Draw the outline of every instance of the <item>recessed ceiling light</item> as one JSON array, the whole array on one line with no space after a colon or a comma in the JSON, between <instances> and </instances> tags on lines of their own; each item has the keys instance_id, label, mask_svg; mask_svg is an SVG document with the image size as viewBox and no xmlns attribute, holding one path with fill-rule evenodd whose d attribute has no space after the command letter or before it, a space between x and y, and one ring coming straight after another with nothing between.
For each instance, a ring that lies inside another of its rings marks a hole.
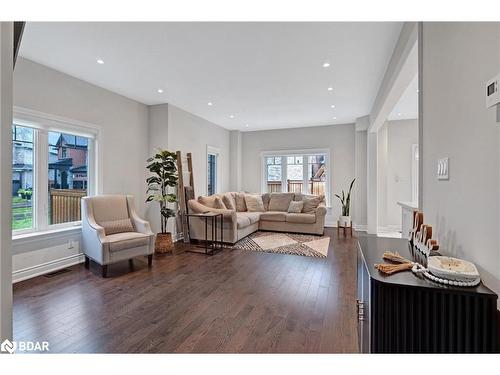
<instances>
[{"instance_id":1,"label":"recessed ceiling light","mask_svg":"<svg viewBox=\"0 0 500 375\"><path fill-rule=\"evenodd\" d=\"M328 87L327 91L328 90L329 91L333 91L333 87Z\"/></svg>"},{"instance_id":2,"label":"recessed ceiling light","mask_svg":"<svg viewBox=\"0 0 500 375\"><path fill-rule=\"evenodd\" d=\"M96 61L97 63L102 65L103 63L104 65L104 61L101 59L97 59Z\"/></svg>"},{"instance_id":3,"label":"recessed ceiling light","mask_svg":"<svg viewBox=\"0 0 500 375\"><path fill-rule=\"evenodd\" d=\"M325 64L324 62L322 66L325 68L326 68L330 67L330 63L329 62L325 62Z\"/></svg>"},{"instance_id":4,"label":"recessed ceiling light","mask_svg":"<svg viewBox=\"0 0 500 375\"><path fill-rule=\"evenodd\" d=\"M402 116L402 113L397 113L398 116Z\"/></svg>"},{"instance_id":5,"label":"recessed ceiling light","mask_svg":"<svg viewBox=\"0 0 500 375\"><path fill-rule=\"evenodd\" d=\"M245 124L245 127L249 127L249 124Z\"/></svg>"},{"instance_id":6,"label":"recessed ceiling light","mask_svg":"<svg viewBox=\"0 0 500 375\"><path fill-rule=\"evenodd\" d=\"M163 89L160 88L156 91L159 93L163 93Z\"/></svg>"},{"instance_id":7,"label":"recessed ceiling light","mask_svg":"<svg viewBox=\"0 0 500 375\"><path fill-rule=\"evenodd\" d=\"M334 120L338 119L336 118L338 117L333 117Z\"/></svg>"},{"instance_id":8,"label":"recessed ceiling light","mask_svg":"<svg viewBox=\"0 0 500 375\"><path fill-rule=\"evenodd\" d=\"M229 118L233 119L235 116L233 115L229 115Z\"/></svg>"},{"instance_id":9,"label":"recessed ceiling light","mask_svg":"<svg viewBox=\"0 0 500 375\"><path fill-rule=\"evenodd\" d=\"M331 105L331 108L335 108L335 105Z\"/></svg>"},{"instance_id":10,"label":"recessed ceiling light","mask_svg":"<svg viewBox=\"0 0 500 375\"><path fill-rule=\"evenodd\" d=\"M207 104L208 106L212 106L214 104L212 102L208 102Z\"/></svg>"}]
</instances>

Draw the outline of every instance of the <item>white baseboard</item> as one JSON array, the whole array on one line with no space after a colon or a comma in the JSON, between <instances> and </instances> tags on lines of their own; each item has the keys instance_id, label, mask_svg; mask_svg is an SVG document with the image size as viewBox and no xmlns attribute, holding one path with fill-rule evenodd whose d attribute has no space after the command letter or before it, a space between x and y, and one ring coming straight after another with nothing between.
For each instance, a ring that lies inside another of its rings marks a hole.
<instances>
[{"instance_id":1,"label":"white baseboard","mask_svg":"<svg viewBox=\"0 0 500 375\"><path fill-rule=\"evenodd\" d=\"M357 231L361 231L366 232L367 230L367 225L365 224L354 224L354 229Z\"/></svg>"},{"instance_id":2,"label":"white baseboard","mask_svg":"<svg viewBox=\"0 0 500 375\"><path fill-rule=\"evenodd\" d=\"M13 272L12 277L14 283L52 272L74 265L84 262L84 256L81 252L80 254L76 254L66 257L54 260L44 263L22 269Z\"/></svg>"}]
</instances>

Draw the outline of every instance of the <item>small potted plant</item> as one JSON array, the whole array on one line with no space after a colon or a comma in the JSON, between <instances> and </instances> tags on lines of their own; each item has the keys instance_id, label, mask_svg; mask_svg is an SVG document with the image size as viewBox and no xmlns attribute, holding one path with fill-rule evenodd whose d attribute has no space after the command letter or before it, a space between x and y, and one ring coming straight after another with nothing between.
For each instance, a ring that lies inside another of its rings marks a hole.
<instances>
[{"instance_id":1,"label":"small potted plant","mask_svg":"<svg viewBox=\"0 0 500 375\"><path fill-rule=\"evenodd\" d=\"M174 217L177 213L168 205L177 202L177 198L176 194L169 192L177 186L178 179L176 159L177 159L176 153L165 150L159 150L156 154L147 160L148 164L146 168L150 171L153 175L146 179L148 196L145 202L150 202L155 201L159 203L160 214L161 232L157 234L155 246L156 253L165 253L173 250L172 232L167 232L167 226L169 218Z\"/></svg>"},{"instance_id":2,"label":"small potted plant","mask_svg":"<svg viewBox=\"0 0 500 375\"><path fill-rule=\"evenodd\" d=\"M351 225L350 208L350 201L351 193L355 179L353 179L350 185L349 189L347 193L342 190L342 196L335 194L335 195L341 202L342 210L342 214L339 219L339 225L343 227L347 227Z\"/></svg>"}]
</instances>

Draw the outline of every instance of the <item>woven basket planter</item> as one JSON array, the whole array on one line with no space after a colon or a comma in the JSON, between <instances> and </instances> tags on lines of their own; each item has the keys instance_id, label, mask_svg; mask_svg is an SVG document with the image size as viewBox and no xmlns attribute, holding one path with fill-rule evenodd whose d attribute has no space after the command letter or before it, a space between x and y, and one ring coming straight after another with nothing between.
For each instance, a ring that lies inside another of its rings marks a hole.
<instances>
[{"instance_id":1,"label":"woven basket planter","mask_svg":"<svg viewBox=\"0 0 500 375\"><path fill-rule=\"evenodd\" d=\"M172 234L170 232L166 233L159 233L156 235L155 248L155 252L161 254L163 254L169 252L173 252L174 246L172 238Z\"/></svg>"}]
</instances>

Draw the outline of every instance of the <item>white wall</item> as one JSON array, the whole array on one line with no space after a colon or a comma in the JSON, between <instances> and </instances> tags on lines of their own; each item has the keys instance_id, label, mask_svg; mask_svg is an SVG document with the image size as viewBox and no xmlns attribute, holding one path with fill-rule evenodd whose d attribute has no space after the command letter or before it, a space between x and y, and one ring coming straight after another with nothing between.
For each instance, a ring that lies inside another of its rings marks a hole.
<instances>
[{"instance_id":1,"label":"white wall","mask_svg":"<svg viewBox=\"0 0 500 375\"><path fill-rule=\"evenodd\" d=\"M333 205L333 212L328 212L327 221L331 224L338 219L340 212L340 205L337 199L333 199L333 193L338 193L342 189L348 189L349 184L354 177L355 169L354 165L355 153L355 131L354 124L335 125L276 130L244 132L242 140L242 190L253 192L261 192L261 152L267 151L292 150L330 148L330 185L331 201Z\"/></svg>"},{"instance_id":2,"label":"white wall","mask_svg":"<svg viewBox=\"0 0 500 375\"><path fill-rule=\"evenodd\" d=\"M486 285L500 294L500 221L499 217L500 189L500 125L496 108L485 109L485 82L500 72L500 23L423 23L422 54L423 110L422 201L425 221L434 226L443 253L471 260L479 267L482 278ZM449 157L450 180L438 181L436 177L437 158Z\"/></svg>"},{"instance_id":3,"label":"white wall","mask_svg":"<svg viewBox=\"0 0 500 375\"><path fill-rule=\"evenodd\" d=\"M401 208L397 203L398 201L411 202L412 196L412 144L418 144L418 120L399 120L397 121L388 121L380 128L377 134L378 140L378 205L378 231L392 231L401 230L402 222L402 217Z\"/></svg>"},{"instance_id":4,"label":"white wall","mask_svg":"<svg viewBox=\"0 0 500 375\"><path fill-rule=\"evenodd\" d=\"M396 227L400 229L402 224L402 218L401 207L396 203L399 201L411 202L412 198L412 145L418 144L418 120L400 120L387 122L387 163L387 194L385 224L390 227Z\"/></svg>"},{"instance_id":5,"label":"white wall","mask_svg":"<svg viewBox=\"0 0 500 375\"><path fill-rule=\"evenodd\" d=\"M358 228L361 229L366 230L367 226L367 130L355 130L355 174L356 180L354 188L354 197L353 201L354 215Z\"/></svg>"},{"instance_id":6,"label":"white wall","mask_svg":"<svg viewBox=\"0 0 500 375\"><path fill-rule=\"evenodd\" d=\"M222 192L229 191L229 179L230 164L229 160L230 150L230 132L226 129L172 105L169 105L168 118L168 135L169 149L175 151L180 150L184 155L188 152L192 152L195 196L206 195L207 191L207 145L220 149L219 164L218 173L219 171L217 191Z\"/></svg>"}]
</instances>

